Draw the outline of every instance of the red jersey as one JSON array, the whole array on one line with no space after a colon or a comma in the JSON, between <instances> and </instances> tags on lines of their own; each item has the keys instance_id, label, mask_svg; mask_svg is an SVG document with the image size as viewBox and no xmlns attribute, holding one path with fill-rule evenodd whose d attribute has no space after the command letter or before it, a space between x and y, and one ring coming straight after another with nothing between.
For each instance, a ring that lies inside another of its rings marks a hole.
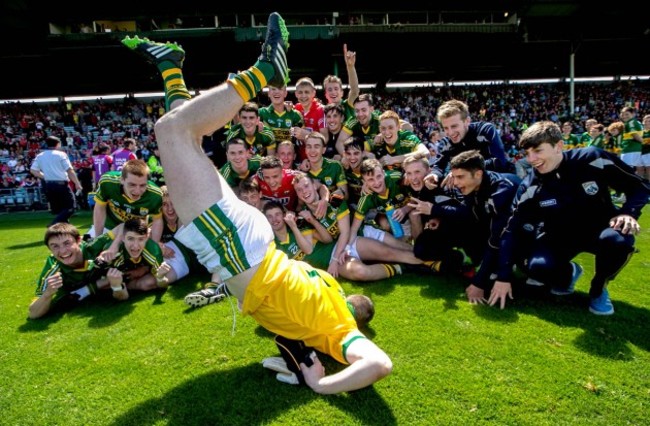
<instances>
[{"instance_id":1,"label":"red jersey","mask_svg":"<svg viewBox=\"0 0 650 426\"><path fill-rule=\"evenodd\" d=\"M313 131L318 131L325 127L325 122L324 109L322 104L315 100L314 100L308 112L306 114L301 103L298 103L295 108L303 117L304 124L303 128ZM305 159L306 157L304 142L298 141L297 146L297 158L301 161Z\"/></svg>"},{"instance_id":2,"label":"red jersey","mask_svg":"<svg viewBox=\"0 0 650 426\"><path fill-rule=\"evenodd\" d=\"M297 205L297 196L294 188L292 182L297 171L290 169L282 169L283 174L280 186L277 190L273 191L264 180L261 173L261 168L255 178L259 184L261 191L262 198L265 200L273 200L285 206L287 210L294 211Z\"/></svg>"}]
</instances>

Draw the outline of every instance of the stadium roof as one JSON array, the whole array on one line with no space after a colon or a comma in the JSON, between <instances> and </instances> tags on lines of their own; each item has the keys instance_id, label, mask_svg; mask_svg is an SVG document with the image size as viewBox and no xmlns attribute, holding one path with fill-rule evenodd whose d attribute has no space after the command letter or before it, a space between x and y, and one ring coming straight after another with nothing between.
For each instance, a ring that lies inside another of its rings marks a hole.
<instances>
[{"instance_id":1,"label":"stadium roof","mask_svg":"<svg viewBox=\"0 0 650 426\"><path fill-rule=\"evenodd\" d=\"M511 0L497 2L459 1L443 4L405 4L402 10L382 8L375 2L313 2L307 7L304 2L285 0L278 9L290 25L292 40L289 60L294 80L306 74L318 82L327 74L337 71L346 80L342 54L342 43L358 53L357 68L360 82L383 85L390 82L476 80L569 77L571 68L570 56L574 54L575 75L581 77L648 74L642 52L648 47L650 23L636 2L626 2L624 8L602 10L589 1ZM227 73L248 67L257 55L270 2L212 2L185 0L177 4L173 14L151 0L132 1L114 0L102 5L100 12L92 11L87 1L47 2L4 0L0 10L0 33L4 41L0 56L4 84L0 88L0 99L155 91L161 91L160 78L154 70L118 43L124 35L137 33L158 40L177 40L188 52L185 68L187 84L199 90L223 81ZM81 24L89 25L96 32L80 33ZM349 26L351 17L356 23Z\"/></svg>"}]
</instances>

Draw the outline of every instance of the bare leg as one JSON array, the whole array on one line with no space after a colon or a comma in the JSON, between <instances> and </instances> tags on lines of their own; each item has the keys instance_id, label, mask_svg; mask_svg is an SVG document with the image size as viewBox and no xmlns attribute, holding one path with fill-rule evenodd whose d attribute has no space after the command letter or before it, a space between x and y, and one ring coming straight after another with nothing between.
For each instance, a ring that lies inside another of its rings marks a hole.
<instances>
[{"instance_id":1,"label":"bare leg","mask_svg":"<svg viewBox=\"0 0 650 426\"><path fill-rule=\"evenodd\" d=\"M338 271L340 276L349 280L356 281L373 281L382 280L390 277L391 276L384 265L378 264L368 265L357 259L351 258L343 264L339 266L339 270Z\"/></svg>"},{"instance_id":2,"label":"bare leg","mask_svg":"<svg viewBox=\"0 0 650 426\"><path fill-rule=\"evenodd\" d=\"M209 90L189 101L177 103L174 108L158 120L155 126L162 162L165 166L165 179L177 213L182 223L188 224L225 195L234 197L235 195L221 176L217 173L211 161L204 153L201 146L202 137L213 132L222 127L235 115L244 102L237 92L229 85L224 83L219 86Z\"/></svg>"},{"instance_id":3,"label":"bare leg","mask_svg":"<svg viewBox=\"0 0 650 426\"><path fill-rule=\"evenodd\" d=\"M357 250L360 256L363 261L384 261L389 258L393 262L417 265L424 263L414 255L412 247L407 243L398 240L393 238L396 242L404 243L407 249L398 248L388 245L387 243L363 237L358 237L356 240ZM389 237L387 233L386 238Z\"/></svg>"}]
</instances>

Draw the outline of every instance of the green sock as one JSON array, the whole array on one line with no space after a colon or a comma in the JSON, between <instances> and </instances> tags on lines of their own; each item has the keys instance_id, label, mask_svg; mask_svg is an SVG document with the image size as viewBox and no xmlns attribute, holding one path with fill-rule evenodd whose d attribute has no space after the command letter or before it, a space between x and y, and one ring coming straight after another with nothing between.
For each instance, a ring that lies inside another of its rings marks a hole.
<instances>
[{"instance_id":1,"label":"green sock","mask_svg":"<svg viewBox=\"0 0 650 426\"><path fill-rule=\"evenodd\" d=\"M181 99L191 99L191 96L185 84L181 68L178 68L172 61L164 61L158 64L158 67L161 72L164 81L166 109L168 112L171 104L176 100Z\"/></svg>"}]
</instances>

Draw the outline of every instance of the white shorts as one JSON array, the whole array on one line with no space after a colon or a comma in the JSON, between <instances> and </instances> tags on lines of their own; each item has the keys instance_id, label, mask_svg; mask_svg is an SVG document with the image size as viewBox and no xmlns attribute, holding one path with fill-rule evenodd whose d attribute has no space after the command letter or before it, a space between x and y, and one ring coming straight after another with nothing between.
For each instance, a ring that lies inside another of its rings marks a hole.
<instances>
[{"instance_id":1,"label":"white shorts","mask_svg":"<svg viewBox=\"0 0 650 426\"><path fill-rule=\"evenodd\" d=\"M641 161L641 165L644 167L650 167L650 153L645 153L647 154L642 154Z\"/></svg>"},{"instance_id":2,"label":"white shorts","mask_svg":"<svg viewBox=\"0 0 650 426\"><path fill-rule=\"evenodd\" d=\"M175 235L180 242L196 254L199 262L211 273L217 273L223 282L261 263L274 237L270 224L262 212L234 197L222 199L205 211L188 225L180 228Z\"/></svg>"},{"instance_id":3,"label":"white shorts","mask_svg":"<svg viewBox=\"0 0 650 426\"><path fill-rule=\"evenodd\" d=\"M367 225L364 225L362 229L363 236L367 238L376 240L382 242L383 242L386 234L386 231Z\"/></svg>"},{"instance_id":4,"label":"white shorts","mask_svg":"<svg viewBox=\"0 0 650 426\"><path fill-rule=\"evenodd\" d=\"M639 151L640 152L621 153L620 156L621 160L627 164L633 167L641 167L642 165L641 152Z\"/></svg>"},{"instance_id":5,"label":"white shorts","mask_svg":"<svg viewBox=\"0 0 650 426\"><path fill-rule=\"evenodd\" d=\"M352 243L353 244L350 244L346 245L345 252L347 256L355 258L361 260L360 256L357 249L357 239L356 237ZM334 259L334 253L336 253L339 242L340 244L340 239L335 245L332 251L332 256L330 260L330 264Z\"/></svg>"},{"instance_id":6,"label":"white shorts","mask_svg":"<svg viewBox=\"0 0 650 426\"><path fill-rule=\"evenodd\" d=\"M91 238L93 238L97 237L94 225L85 233L88 235L90 235ZM101 235L103 235L110 231L111 229L104 227Z\"/></svg>"},{"instance_id":7,"label":"white shorts","mask_svg":"<svg viewBox=\"0 0 650 426\"><path fill-rule=\"evenodd\" d=\"M189 274L189 266L182 252L176 244L172 241L169 241L164 245L174 251L174 257L164 259L167 264L170 265L177 275L177 279L181 279Z\"/></svg>"}]
</instances>

